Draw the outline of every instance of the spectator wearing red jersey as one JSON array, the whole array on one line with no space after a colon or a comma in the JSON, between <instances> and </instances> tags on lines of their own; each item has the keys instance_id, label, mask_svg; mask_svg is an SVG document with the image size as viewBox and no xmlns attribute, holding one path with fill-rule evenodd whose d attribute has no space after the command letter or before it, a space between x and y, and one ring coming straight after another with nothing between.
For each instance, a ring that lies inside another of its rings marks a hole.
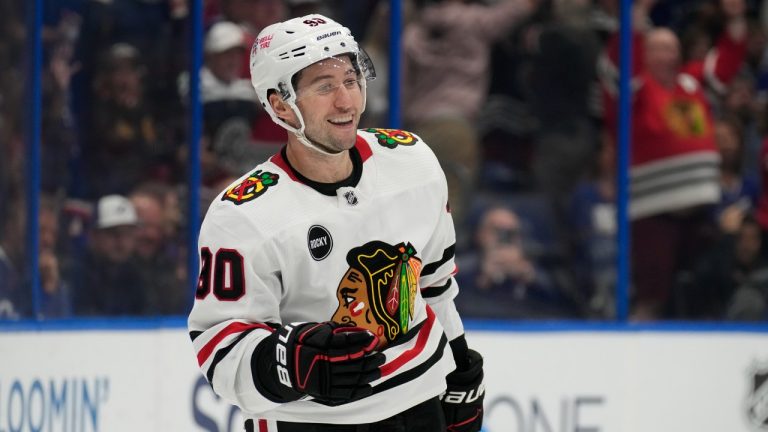
<instances>
[{"instance_id":1,"label":"spectator wearing red jersey","mask_svg":"<svg viewBox=\"0 0 768 432\"><path fill-rule=\"evenodd\" d=\"M725 30L704 58L682 64L680 43L675 33L665 28L649 28L649 11L655 0L641 0L634 5L634 91L632 126L631 179L632 257L634 292L633 316L637 319L656 319L669 309L669 300L676 272L690 264L693 257L706 240L710 219L707 207L720 201L719 170L720 159L715 142L712 113L703 89L705 85L722 94L726 85L737 73L745 57L747 24L745 17L746 5L744 0L720 0L720 6L726 19ZM605 117L609 127L615 128L615 105L608 104ZM614 62L618 57L618 38L609 42L609 56ZM611 95L611 86L607 86L607 93Z\"/></svg>"}]
</instances>

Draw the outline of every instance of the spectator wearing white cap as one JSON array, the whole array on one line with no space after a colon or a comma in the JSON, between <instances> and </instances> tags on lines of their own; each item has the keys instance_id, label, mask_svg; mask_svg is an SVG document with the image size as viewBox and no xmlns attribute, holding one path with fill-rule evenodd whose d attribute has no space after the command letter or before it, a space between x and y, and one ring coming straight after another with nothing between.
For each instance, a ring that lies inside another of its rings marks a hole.
<instances>
[{"instance_id":1,"label":"spectator wearing white cap","mask_svg":"<svg viewBox=\"0 0 768 432\"><path fill-rule=\"evenodd\" d=\"M243 58L247 53L245 34L241 27L233 22L222 21L213 25L207 33L204 44L205 60L205 65L201 73L203 88L214 86L208 90L229 90L226 95L230 98L243 98L255 101L255 94L248 80L241 77L240 72ZM213 93L203 94L204 100L214 97L220 97L218 92Z\"/></svg>"},{"instance_id":2,"label":"spectator wearing white cap","mask_svg":"<svg viewBox=\"0 0 768 432\"><path fill-rule=\"evenodd\" d=\"M166 315L180 315L186 311L187 302L191 301L186 282L185 252L176 225L169 220L167 214L169 205L167 196L174 192L163 184L144 184L132 192L129 197L135 208L139 221L136 231L137 245L135 253L146 294L146 312L151 314Z\"/></svg>"},{"instance_id":3,"label":"spectator wearing white cap","mask_svg":"<svg viewBox=\"0 0 768 432\"><path fill-rule=\"evenodd\" d=\"M243 59L249 56L246 33L240 25L230 21L219 21L209 29L204 42L205 62L200 74L203 108L205 145L203 151L203 181L205 185L211 185L222 179L246 171L276 152L280 148L255 138L258 118L263 114L249 79L242 77L241 70ZM188 89L188 81L186 76L180 81L180 90L183 97Z\"/></svg>"},{"instance_id":4,"label":"spectator wearing white cap","mask_svg":"<svg viewBox=\"0 0 768 432\"><path fill-rule=\"evenodd\" d=\"M120 195L107 195L98 200L96 211L96 223L89 240L89 249L80 272L82 283L78 284L75 295L75 312L81 315L138 315L143 313L145 295L135 255L136 247L136 231L138 220L136 210L129 199Z\"/></svg>"}]
</instances>

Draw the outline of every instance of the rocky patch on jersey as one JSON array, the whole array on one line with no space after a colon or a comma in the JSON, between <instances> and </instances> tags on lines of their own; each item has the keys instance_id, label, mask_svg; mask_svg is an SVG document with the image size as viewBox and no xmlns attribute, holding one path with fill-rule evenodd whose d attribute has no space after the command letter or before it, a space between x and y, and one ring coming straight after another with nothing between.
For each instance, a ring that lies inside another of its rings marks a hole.
<instances>
[{"instance_id":1,"label":"rocky patch on jersey","mask_svg":"<svg viewBox=\"0 0 768 432\"><path fill-rule=\"evenodd\" d=\"M393 149L400 145L412 146L419 140L414 135L407 131L392 129L369 128L364 131L374 134L380 145Z\"/></svg>"},{"instance_id":2,"label":"rocky patch on jersey","mask_svg":"<svg viewBox=\"0 0 768 432\"><path fill-rule=\"evenodd\" d=\"M308 246L310 254L315 261L319 261L325 259L331 252L333 245L333 241L329 232L325 227L318 225L312 225L308 232Z\"/></svg>"},{"instance_id":3,"label":"rocky patch on jersey","mask_svg":"<svg viewBox=\"0 0 768 432\"><path fill-rule=\"evenodd\" d=\"M230 187L222 196L222 200L230 201L237 205L248 202L262 195L271 187L278 183L279 175L274 173L257 170L251 174L243 181Z\"/></svg>"},{"instance_id":4,"label":"rocky patch on jersey","mask_svg":"<svg viewBox=\"0 0 768 432\"><path fill-rule=\"evenodd\" d=\"M417 252L410 243L400 243L394 246L380 241L371 241L362 246L353 248L347 253L346 260L350 267L344 275L337 288L337 298L339 305L333 316L332 320L339 323L346 323L365 328L371 331L379 337L379 348L383 348L389 343L408 332L414 312L414 305L422 263L420 259L415 256Z\"/></svg>"}]
</instances>

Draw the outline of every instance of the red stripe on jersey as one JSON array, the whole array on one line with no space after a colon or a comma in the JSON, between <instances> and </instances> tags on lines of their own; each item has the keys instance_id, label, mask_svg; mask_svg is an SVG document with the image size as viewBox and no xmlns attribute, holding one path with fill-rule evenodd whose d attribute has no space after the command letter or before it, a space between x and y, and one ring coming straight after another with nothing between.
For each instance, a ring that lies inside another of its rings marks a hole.
<instances>
[{"instance_id":1,"label":"red stripe on jersey","mask_svg":"<svg viewBox=\"0 0 768 432\"><path fill-rule=\"evenodd\" d=\"M294 181L301 183L301 181L296 176L294 172L285 160L282 155L282 149L281 151L272 156L269 160L272 162L288 174L289 177Z\"/></svg>"},{"instance_id":2,"label":"red stripe on jersey","mask_svg":"<svg viewBox=\"0 0 768 432\"><path fill-rule=\"evenodd\" d=\"M357 134L356 144L355 145L361 157L361 161L364 162L370 157L372 156L372 151L369 144L364 138Z\"/></svg>"},{"instance_id":3,"label":"red stripe on jersey","mask_svg":"<svg viewBox=\"0 0 768 432\"><path fill-rule=\"evenodd\" d=\"M273 329L265 324L253 323L233 322L227 326L217 334L198 352L197 357L199 365L202 366L207 360L216 348L217 345L225 338L230 335L248 330L254 328L259 328L271 331L272 333Z\"/></svg>"},{"instance_id":4,"label":"red stripe on jersey","mask_svg":"<svg viewBox=\"0 0 768 432\"><path fill-rule=\"evenodd\" d=\"M425 324L421 329L417 337L415 345L402 353L396 358L384 365L380 368L382 377L386 376L394 372L422 352L429 338L435 319L435 315L431 308L427 305L426 307L427 317Z\"/></svg>"},{"instance_id":5,"label":"red stripe on jersey","mask_svg":"<svg viewBox=\"0 0 768 432\"><path fill-rule=\"evenodd\" d=\"M263 419L259 419L258 422L259 428L259 432L268 432L268 427L267 420Z\"/></svg>"}]
</instances>

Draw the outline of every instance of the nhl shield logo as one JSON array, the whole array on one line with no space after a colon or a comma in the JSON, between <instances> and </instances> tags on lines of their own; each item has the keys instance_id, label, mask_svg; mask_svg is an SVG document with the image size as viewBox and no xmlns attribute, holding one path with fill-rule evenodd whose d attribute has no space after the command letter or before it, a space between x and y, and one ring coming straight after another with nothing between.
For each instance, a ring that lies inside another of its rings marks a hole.
<instances>
[{"instance_id":1,"label":"nhl shield logo","mask_svg":"<svg viewBox=\"0 0 768 432\"><path fill-rule=\"evenodd\" d=\"M343 194L343 195L346 199L347 203L351 206L354 206L358 204L358 199L354 192L355 191L348 191Z\"/></svg>"},{"instance_id":2,"label":"nhl shield logo","mask_svg":"<svg viewBox=\"0 0 768 432\"><path fill-rule=\"evenodd\" d=\"M759 432L768 431L768 363L754 364L750 369L748 376L748 392L746 398L746 415L748 420L754 431Z\"/></svg>"}]
</instances>

